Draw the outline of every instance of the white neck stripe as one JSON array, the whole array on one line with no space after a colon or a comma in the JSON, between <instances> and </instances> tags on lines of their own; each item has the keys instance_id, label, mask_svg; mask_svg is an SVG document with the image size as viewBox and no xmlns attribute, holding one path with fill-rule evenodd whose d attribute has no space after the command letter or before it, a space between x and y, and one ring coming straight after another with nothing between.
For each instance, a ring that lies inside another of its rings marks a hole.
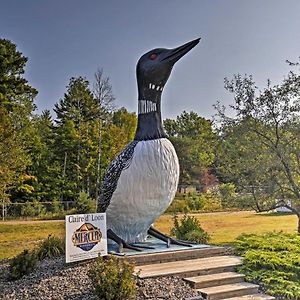
<instances>
[{"instance_id":1,"label":"white neck stripe","mask_svg":"<svg viewBox=\"0 0 300 300\"><path fill-rule=\"evenodd\" d=\"M155 102L148 100L139 100L138 103L138 112L139 114L143 114L157 111L157 107Z\"/></svg>"},{"instance_id":2,"label":"white neck stripe","mask_svg":"<svg viewBox=\"0 0 300 300\"><path fill-rule=\"evenodd\" d=\"M161 91L162 93L163 89L163 86L159 86L159 85L156 86L155 84L149 83L149 89L152 89L157 91Z\"/></svg>"}]
</instances>

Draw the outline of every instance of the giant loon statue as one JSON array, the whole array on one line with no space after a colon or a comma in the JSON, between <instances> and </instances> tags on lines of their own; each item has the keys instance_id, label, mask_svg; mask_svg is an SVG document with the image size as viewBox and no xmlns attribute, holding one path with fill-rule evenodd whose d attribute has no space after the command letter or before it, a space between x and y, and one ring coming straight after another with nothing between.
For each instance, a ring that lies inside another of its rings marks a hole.
<instances>
[{"instance_id":1,"label":"giant loon statue","mask_svg":"<svg viewBox=\"0 0 300 300\"><path fill-rule=\"evenodd\" d=\"M165 241L167 245L176 244L189 246L189 244L164 235L151 226L154 222L168 207L174 198L177 188L179 176L179 163L174 147L166 137L163 127L161 115L161 95L175 63L188 52L199 43L200 39L196 39L179 47L172 49L157 48L146 53L139 59L136 70L138 89L138 122L134 140L128 144L125 148L112 162L106 170L100 191L98 202L98 211L107 213L107 237L118 244L120 252L124 248L140 250L147 247L134 245L145 241L148 234Z\"/></svg>"}]
</instances>

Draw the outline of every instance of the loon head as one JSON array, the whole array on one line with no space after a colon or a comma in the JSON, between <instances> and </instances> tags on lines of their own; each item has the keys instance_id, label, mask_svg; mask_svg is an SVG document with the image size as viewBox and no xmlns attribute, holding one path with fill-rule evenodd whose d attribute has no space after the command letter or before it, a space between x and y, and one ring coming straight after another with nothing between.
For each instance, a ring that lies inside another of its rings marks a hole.
<instances>
[{"instance_id":1,"label":"loon head","mask_svg":"<svg viewBox=\"0 0 300 300\"><path fill-rule=\"evenodd\" d=\"M198 44L201 38L198 38L183 45L173 49L156 48L144 54L139 60L137 64L136 72L139 92L139 97L143 98L148 97L152 98L156 95L161 93L169 77L173 67L176 62Z\"/></svg>"}]
</instances>

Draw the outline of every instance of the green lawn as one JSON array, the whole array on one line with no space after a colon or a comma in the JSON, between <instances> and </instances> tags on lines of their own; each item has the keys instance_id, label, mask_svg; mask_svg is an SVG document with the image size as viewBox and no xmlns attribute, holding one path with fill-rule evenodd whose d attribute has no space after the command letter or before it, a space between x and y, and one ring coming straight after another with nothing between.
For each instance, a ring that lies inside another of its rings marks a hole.
<instances>
[{"instance_id":1,"label":"green lawn","mask_svg":"<svg viewBox=\"0 0 300 300\"><path fill-rule=\"evenodd\" d=\"M0 259L13 257L15 255L21 252L23 249L28 248L32 249L39 241L47 237L51 234L57 236L63 237L65 233L64 226L64 221L17 221L15 222L9 221L7 222L0 222Z\"/></svg>"},{"instance_id":2,"label":"green lawn","mask_svg":"<svg viewBox=\"0 0 300 300\"><path fill-rule=\"evenodd\" d=\"M269 213L241 212L229 212L225 213L193 214L200 222L202 227L210 234L212 238L210 242L216 244L222 244L231 243L238 236L243 233L261 233L273 231L296 232L297 226L297 216L289 214ZM156 226L160 231L169 232L172 226L172 216L166 215L162 215L156 224Z\"/></svg>"},{"instance_id":3,"label":"green lawn","mask_svg":"<svg viewBox=\"0 0 300 300\"><path fill-rule=\"evenodd\" d=\"M241 233L261 233L271 231L276 231L295 232L297 227L297 220L296 216L288 214L257 214L253 212L244 212L234 213L229 213L194 214L200 221L203 227L212 237L211 243L219 244L230 243ZM8 221L6 222L0 222L0 259L9 258L19 253L26 248L32 248L41 240L45 238L50 234L60 237L64 237L64 221ZM172 216L168 215L162 215L156 223L156 228L168 234L172 225Z\"/></svg>"}]
</instances>

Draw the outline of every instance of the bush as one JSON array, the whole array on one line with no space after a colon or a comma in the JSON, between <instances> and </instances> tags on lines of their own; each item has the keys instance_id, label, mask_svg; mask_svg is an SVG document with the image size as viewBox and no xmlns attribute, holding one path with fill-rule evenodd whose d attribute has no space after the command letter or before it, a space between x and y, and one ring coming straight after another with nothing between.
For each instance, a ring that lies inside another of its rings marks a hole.
<instances>
[{"instance_id":1,"label":"bush","mask_svg":"<svg viewBox=\"0 0 300 300\"><path fill-rule=\"evenodd\" d=\"M60 214L64 213L63 207L61 201L57 199L53 199L51 208L51 212L56 215L62 215Z\"/></svg>"},{"instance_id":2,"label":"bush","mask_svg":"<svg viewBox=\"0 0 300 300\"><path fill-rule=\"evenodd\" d=\"M45 209L43 205L44 204L39 203L39 201L35 200L31 202L30 201L24 202L26 203L22 205L21 210L21 214L22 216L31 217L39 216L43 214L45 214Z\"/></svg>"},{"instance_id":3,"label":"bush","mask_svg":"<svg viewBox=\"0 0 300 300\"><path fill-rule=\"evenodd\" d=\"M261 235L250 234L238 236L234 244L237 253L243 257L243 265L238 268L238 270L246 275L246 280L261 284L268 294L274 295L281 299L300 299L300 237L296 234L289 234L281 232L277 233L272 232Z\"/></svg>"},{"instance_id":4,"label":"bush","mask_svg":"<svg viewBox=\"0 0 300 300\"><path fill-rule=\"evenodd\" d=\"M136 282L133 276L134 267L124 260L112 256L108 258L99 257L89 270L88 273L89 278L91 279L95 294L99 299L113 300L132 299L136 294Z\"/></svg>"},{"instance_id":5,"label":"bush","mask_svg":"<svg viewBox=\"0 0 300 300\"><path fill-rule=\"evenodd\" d=\"M211 212L218 211L222 210L221 198L215 193L202 193L201 195L200 193L200 198L203 203L203 206L202 211L205 212Z\"/></svg>"},{"instance_id":6,"label":"bush","mask_svg":"<svg viewBox=\"0 0 300 300\"><path fill-rule=\"evenodd\" d=\"M194 241L192 242L202 243L206 243L209 241L210 237L208 233L203 230L200 224L200 223L195 217L185 214L181 220L181 222L179 222L177 214L176 216L175 214L173 218L174 226L171 230L171 235L172 235L181 240Z\"/></svg>"},{"instance_id":7,"label":"bush","mask_svg":"<svg viewBox=\"0 0 300 300\"><path fill-rule=\"evenodd\" d=\"M39 260L41 260L45 258L52 258L60 256L65 253L65 251L64 242L59 238L49 235L48 238L43 240L39 245L37 249L37 256Z\"/></svg>"},{"instance_id":8,"label":"bush","mask_svg":"<svg viewBox=\"0 0 300 300\"><path fill-rule=\"evenodd\" d=\"M76 207L77 213L83 213L81 214L90 213L94 213L96 209L96 204L95 200L92 199L87 196L89 195L85 192L83 191L79 193L79 195L78 199L76 203Z\"/></svg>"},{"instance_id":9,"label":"bush","mask_svg":"<svg viewBox=\"0 0 300 300\"><path fill-rule=\"evenodd\" d=\"M24 250L23 252L12 259L9 266L9 276L11 280L15 280L20 278L25 275L28 274L33 271L37 263L37 257L35 253L36 252L31 252L28 250Z\"/></svg>"},{"instance_id":10,"label":"bush","mask_svg":"<svg viewBox=\"0 0 300 300\"><path fill-rule=\"evenodd\" d=\"M205 201L203 201L203 198L199 196L192 196L192 197L187 199L188 206L190 210L195 212L200 211L202 210L205 204Z\"/></svg>"},{"instance_id":11,"label":"bush","mask_svg":"<svg viewBox=\"0 0 300 300\"><path fill-rule=\"evenodd\" d=\"M175 199L173 201L166 211L166 213L175 214L180 213L184 213L189 212L189 207L186 201L185 200Z\"/></svg>"},{"instance_id":12,"label":"bush","mask_svg":"<svg viewBox=\"0 0 300 300\"><path fill-rule=\"evenodd\" d=\"M221 197L222 207L225 208L232 208L236 207L236 197L237 197L235 185L232 183L223 183L219 185L219 192Z\"/></svg>"}]
</instances>

